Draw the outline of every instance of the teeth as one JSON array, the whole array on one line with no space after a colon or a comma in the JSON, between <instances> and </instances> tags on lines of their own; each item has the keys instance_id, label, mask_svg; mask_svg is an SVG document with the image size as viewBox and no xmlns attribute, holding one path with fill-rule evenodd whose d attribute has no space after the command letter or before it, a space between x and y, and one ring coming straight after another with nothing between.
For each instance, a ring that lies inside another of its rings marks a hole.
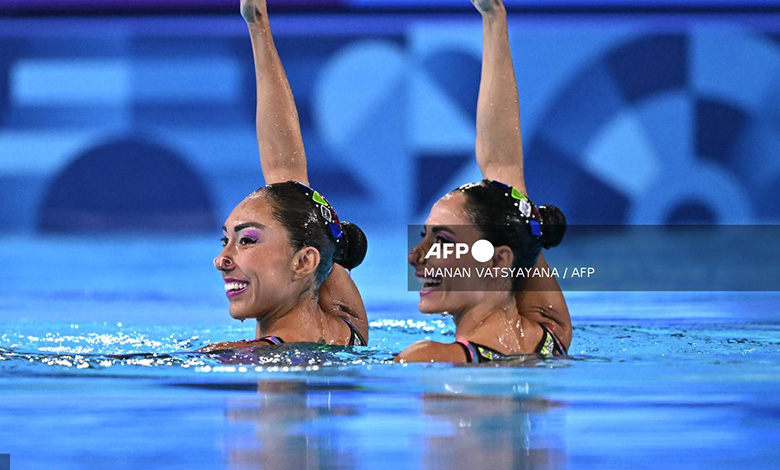
<instances>
[{"instance_id":1,"label":"teeth","mask_svg":"<svg viewBox=\"0 0 780 470\"><path fill-rule=\"evenodd\" d=\"M227 282L229 283L225 283L225 290L228 291L235 291L240 290L248 286L248 283L238 282Z\"/></svg>"},{"instance_id":2,"label":"teeth","mask_svg":"<svg viewBox=\"0 0 780 470\"><path fill-rule=\"evenodd\" d=\"M419 277L418 279L421 283L428 284L438 285L441 284L442 280L441 278L420 277Z\"/></svg>"}]
</instances>

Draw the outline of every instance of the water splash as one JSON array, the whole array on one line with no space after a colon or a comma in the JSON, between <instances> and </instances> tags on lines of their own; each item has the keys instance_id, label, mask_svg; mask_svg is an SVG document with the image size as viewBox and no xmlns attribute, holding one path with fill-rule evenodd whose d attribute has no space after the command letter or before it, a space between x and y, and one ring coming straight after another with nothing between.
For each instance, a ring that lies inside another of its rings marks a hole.
<instances>
[{"instance_id":1,"label":"water splash","mask_svg":"<svg viewBox=\"0 0 780 470\"><path fill-rule=\"evenodd\" d=\"M426 339L451 343L454 338L454 325L446 319L410 320L381 319L370 322L372 346L355 348L297 343L268 347L242 348L224 352L207 354L193 352L199 348L217 341L242 339L247 330L233 327L195 328L144 325L90 324L6 324L4 333L0 337L0 376L14 374L67 374L174 375L193 373L216 373L223 374L268 371L308 371L326 368L362 367L388 364L397 352L416 341ZM673 364L689 361L703 361L709 364L722 364L749 361L771 361L780 345L780 325L722 324L704 326L667 324L649 325L591 323L576 326L570 360L540 360L535 356L524 356L508 362L490 364L489 367L565 367L573 361L584 360L593 363L616 362L666 362Z\"/></svg>"}]
</instances>

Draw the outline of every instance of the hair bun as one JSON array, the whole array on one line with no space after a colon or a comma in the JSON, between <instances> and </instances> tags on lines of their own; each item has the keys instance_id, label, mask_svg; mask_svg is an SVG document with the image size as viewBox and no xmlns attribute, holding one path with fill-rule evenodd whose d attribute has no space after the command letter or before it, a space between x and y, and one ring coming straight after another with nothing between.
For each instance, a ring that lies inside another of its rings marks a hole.
<instances>
[{"instance_id":1,"label":"hair bun","mask_svg":"<svg viewBox=\"0 0 780 470\"><path fill-rule=\"evenodd\" d=\"M366 236L362 230L356 225L350 222L341 222L340 225L342 232L342 239L334 256L334 262L349 270L353 269L361 264L366 256L368 244Z\"/></svg>"},{"instance_id":2,"label":"hair bun","mask_svg":"<svg viewBox=\"0 0 780 470\"><path fill-rule=\"evenodd\" d=\"M566 231L566 218L560 209L552 205L538 206L543 224L542 235L541 240L543 248L547 249L560 245Z\"/></svg>"}]
</instances>

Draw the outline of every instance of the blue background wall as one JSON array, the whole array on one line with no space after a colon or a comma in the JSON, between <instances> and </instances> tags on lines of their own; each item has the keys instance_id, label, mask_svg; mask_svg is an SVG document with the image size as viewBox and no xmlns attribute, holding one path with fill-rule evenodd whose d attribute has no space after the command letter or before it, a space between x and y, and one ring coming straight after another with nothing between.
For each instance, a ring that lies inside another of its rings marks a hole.
<instances>
[{"instance_id":1,"label":"blue background wall","mask_svg":"<svg viewBox=\"0 0 780 470\"><path fill-rule=\"evenodd\" d=\"M241 198L262 184L254 128L254 83L250 42L240 16L28 18L0 19L0 226L1 232L194 229L213 232ZM556 203L574 223L657 223L677 221L732 223L779 222L780 206L780 15L633 14L627 15L519 14L511 16L510 36L519 82L529 195L538 203ZM480 178L473 156L475 113L480 69L481 27L477 13L440 15L422 14L277 14L271 19L275 37L298 104L312 181L337 207L342 217L370 228L398 227L423 220L430 205L449 189Z\"/></svg>"}]
</instances>

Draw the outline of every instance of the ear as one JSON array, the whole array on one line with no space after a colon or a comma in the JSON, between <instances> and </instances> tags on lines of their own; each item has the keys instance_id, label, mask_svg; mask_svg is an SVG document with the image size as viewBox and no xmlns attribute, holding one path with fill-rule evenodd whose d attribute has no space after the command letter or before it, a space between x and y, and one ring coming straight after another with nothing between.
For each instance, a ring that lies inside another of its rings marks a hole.
<instances>
[{"instance_id":1,"label":"ear","mask_svg":"<svg viewBox=\"0 0 780 470\"><path fill-rule=\"evenodd\" d=\"M293 264L292 268L294 273L294 279L301 279L306 277L313 273L314 273L320 262L320 253L315 247L304 247L297 251L293 257Z\"/></svg>"},{"instance_id":2,"label":"ear","mask_svg":"<svg viewBox=\"0 0 780 470\"><path fill-rule=\"evenodd\" d=\"M505 245L495 247L494 255L492 259L492 266L502 268L511 268L514 260L514 255L511 249Z\"/></svg>"}]
</instances>

